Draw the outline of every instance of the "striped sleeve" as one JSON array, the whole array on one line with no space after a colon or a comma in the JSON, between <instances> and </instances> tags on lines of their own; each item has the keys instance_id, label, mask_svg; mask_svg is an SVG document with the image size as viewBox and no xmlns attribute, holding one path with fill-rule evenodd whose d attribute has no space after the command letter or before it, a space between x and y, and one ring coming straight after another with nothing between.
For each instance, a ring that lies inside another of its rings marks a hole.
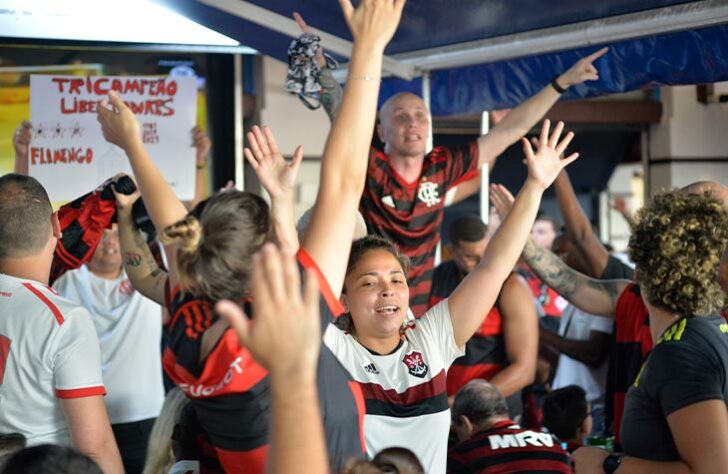
<instances>
[{"instance_id":1,"label":"striped sleeve","mask_svg":"<svg viewBox=\"0 0 728 474\"><path fill-rule=\"evenodd\" d=\"M446 149L450 155L448 162L446 178L444 183L446 191L467 180L477 177L479 172L479 150L477 140L464 145Z\"/></svg>"}]
</instances>

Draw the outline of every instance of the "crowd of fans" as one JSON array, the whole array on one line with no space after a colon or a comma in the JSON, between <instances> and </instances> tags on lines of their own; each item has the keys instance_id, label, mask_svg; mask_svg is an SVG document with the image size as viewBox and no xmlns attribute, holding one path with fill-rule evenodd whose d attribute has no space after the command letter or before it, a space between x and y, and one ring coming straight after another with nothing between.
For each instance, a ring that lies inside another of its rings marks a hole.
<instances>
[{"instance_id":1,"label":"crowd of fans","mask_svg":"<svg viewBox=\"0 0 728 474\"><path fill-rule=\"evenodd\" d=\"M105 138L126 152L135 180L119 175L55 212L43 187L27 174L32 125L24 121L15 132L16 172L0 177L0 473L310 473L725 472L728 454L728 186L706 181L656 195L632 219L629 254L635 269L614 256L599 239L578 202L565 169L579 154L566 151L574 135L546 119L533 142L524 137L568 87L599 78L594 64L607 48L583 58L470 145L425 151L430 117L422 100L411 94L394 95L380 108L376 130L384 149L372 148L383 53L399 22L405 0L366 0L355 6L339 1L354 42L345 88L333 81L321 48L308 49L321 89L319 99L333 121L321 162L319 191L313 207L296 226L292 196L303 151L285 160L270 129L253 127L244 153L271 200L229 188L191 203L180 202L144 148L137 119L115 92L100 104L97 116ZM528 175L516 197L498 184L488 188L500 224L487 226L476 216L461 216L449 228L451 260L434 267L447 193L458 188L492 165L505 148L521 140ZM538 212L543 192L554 185L565 227ZM199 170L204 167L211 143L197 128L192 132ZM139 225L138 203L142 201L154 227ZM165 395L163 371L174 386Z\"/></svg>"}]
</instances>

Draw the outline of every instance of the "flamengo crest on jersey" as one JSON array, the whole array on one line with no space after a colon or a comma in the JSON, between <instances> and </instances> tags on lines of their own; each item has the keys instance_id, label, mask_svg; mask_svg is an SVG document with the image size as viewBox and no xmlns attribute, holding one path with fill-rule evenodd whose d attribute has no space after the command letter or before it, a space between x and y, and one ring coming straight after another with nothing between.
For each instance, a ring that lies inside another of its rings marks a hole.
<instances>
[{"instance_id":1,"label":"flamengo crest on jersey","mask_svg":"<svg viewBox=\"0 0 728 474\"><path fill-rule=\"evenodd\" d=\"M438 185L434 182L422 181L419 186L418 195L418 199L424 203L429 207L431 207L439 203L440 203L441 199L439 193Z\"/></svg>"},{"instance_id":2,"label":"flamengo crest on jersey","mask_svg":"<svg viewBox=\"0 0 728 474\"><path fill-rule=\"evenodd\" d=\"M423 378L427 375L428 371L428 367L421 353L416 351L414 351L404 356L403 361L408 368L410 374L416 377Z\"/></svg>"}]
</instances>

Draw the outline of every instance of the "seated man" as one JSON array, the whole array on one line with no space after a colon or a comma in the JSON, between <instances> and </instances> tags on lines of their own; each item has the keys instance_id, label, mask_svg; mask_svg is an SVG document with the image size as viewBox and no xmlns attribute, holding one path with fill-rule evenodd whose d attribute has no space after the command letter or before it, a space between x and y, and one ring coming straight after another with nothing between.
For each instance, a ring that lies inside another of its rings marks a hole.
<instances>
[{"instance_id":1,"label":"seated man","mask_svg":"<svg viewBox=\"0 0 728 474\"><path fill-rule=\"evenodd\" d=\"M532 431L524 429L509 419L507 406L504 398L494 386L482 380L472 380L456 394L452 410L452 420L459 442L448 454L448 473L520 472L525 471L563 473L572 473L568 455L551 434Z\"/></svg>"},{"instance_id":2,"label":"seated man","mask_svg":"<svg viewBox=\"0 0 728 474\"><path fill-rule=\"evenodd\" d=\"M102 398L105 392L101 376L101 365L98 339L89 314L85 309L62 298L47 286L56 245L61 235L59 222L45 190L35 179L16 174L0 176L0 308L0 398L3 404L0 413L0 432L24 434L30 446L44 443L71 444L94 459L106 473L124 472Z\"/></svg>"},{"instance_id":3,"label":"seated man","mask_svg":"<svg viewBox=\"0 0 728 474\"><path fill-rule=\"evenodd\" d=\"M566 449L570 453L584 445L584 441L591 431L592 427L592 420L589 403L587 401L585 390L577 385L570 385L554 391L547 395L543 403L543 425L562 442L566 444Z\"/></svg>"},{"instance_id":4,"label":"seated man","mask_svg":"<svg viewBox=\"0 0 728 474\"><path fill-rule=\"evenodd\" d=\"M538 329L536 309L531 300L529 288L521 276L513 272L505 283L495 305L485 318L480 328L467 343L465 355L455 360L447 375L447 393L451 398L469 381L477 378L487 380L497 387L504 396L508 398L510 415L514 417L521 413L520 390L533 381L538 347ZM477 216L464 215L452 222L449 231L453 259L439 265L435 271L428 305L433 306L441 300L447 298L463 279L478 265L488 243L487 227Z\"/></svg>"}]
</instances>

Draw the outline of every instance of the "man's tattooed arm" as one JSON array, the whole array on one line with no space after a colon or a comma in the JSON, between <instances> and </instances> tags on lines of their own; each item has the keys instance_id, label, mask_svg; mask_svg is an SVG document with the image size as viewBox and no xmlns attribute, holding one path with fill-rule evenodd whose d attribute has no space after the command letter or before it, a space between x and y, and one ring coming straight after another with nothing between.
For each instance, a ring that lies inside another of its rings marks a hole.
<instances>
[{"instance_id":1,"label":"man's tattooed arm","mask_svg":"<svg viewBox=\"0 0 728 474\"><path fill-rule=\"evenodd\" d=\"M331 122L333 122L338 114L339 108L341 104L343 95L342 87L335 79L330 69L326 67L322 67L319 76L319 81L322 87L320 94L320 101L326 112Z\"/></svg>"},{"instance_id":2,"label":"man's tattooed arm","mask_svg":"<svg viewBox=\"0 0 728 474\"><path fill-rule=\"evenodd\" d=\"M613 317L618 297L630 281L626 280L597 280L580 273L567 266L560 258L551 252L537 245L533 240L529 239L524 249L523 256L525 261L542 281L576 306L588 313L596 315Z\"/></svg>"}]
</instances>

